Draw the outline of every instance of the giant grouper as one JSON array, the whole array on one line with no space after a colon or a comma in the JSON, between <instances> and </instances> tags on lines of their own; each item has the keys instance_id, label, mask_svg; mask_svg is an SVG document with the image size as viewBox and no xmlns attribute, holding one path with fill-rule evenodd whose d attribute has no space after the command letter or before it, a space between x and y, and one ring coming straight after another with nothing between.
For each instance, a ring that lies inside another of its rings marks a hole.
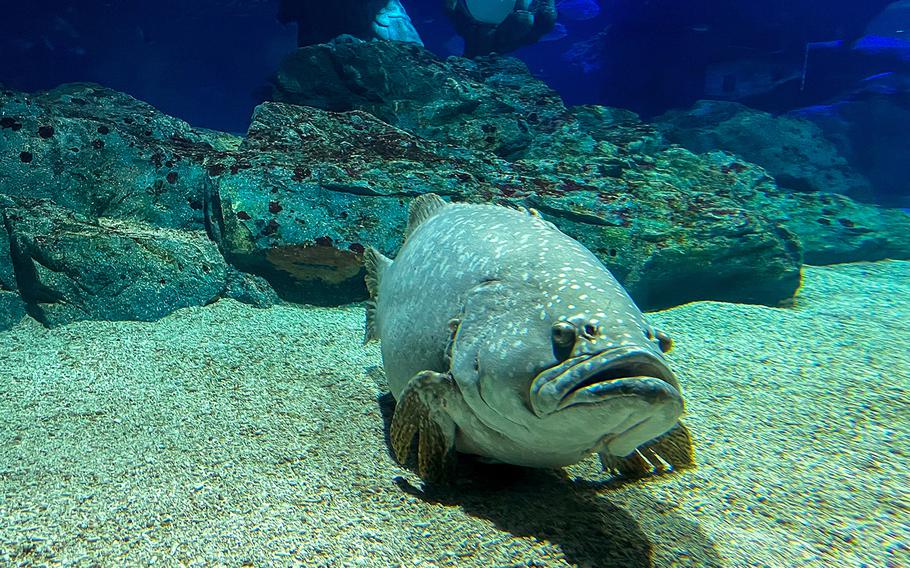
<instances>
[{"instance_id":1,"label":"giant grouper","mask_svg":"<svg viewBox=\"0 0 910 568\"><path fill-rule=\"evenodd\" d=\"M430 481L451 478L456 450L492 461L535 467L562 467L597 452L605 468L612 473L639 475L692 465L691 438L679 421L684 409L680 387L663 354L672 346L670 337L650 326L623 287L590 251L533 211L486 204L450 204L435 194L423 194L412 202L404 243L393 262L371 247L366 253L367 284L371 297L367 310L367 340L380 339L384 370L397 403L389 433L396 458L405 464L417 434L419 476Z\"/></svg>"}]
</instances>

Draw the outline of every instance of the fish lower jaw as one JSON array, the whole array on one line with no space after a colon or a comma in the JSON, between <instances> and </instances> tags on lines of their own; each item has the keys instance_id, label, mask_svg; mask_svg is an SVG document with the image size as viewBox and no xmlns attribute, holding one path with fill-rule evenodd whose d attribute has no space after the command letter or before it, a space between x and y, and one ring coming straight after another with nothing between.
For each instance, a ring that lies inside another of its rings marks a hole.
<instances>
[{"instance_id":1,"label":"fish lower jaw","mask_svg":"<svg viewBox=\"0 0 910 568\"><path fill-rule=\"evenodd\" d=\"M632 346L612 349L587 358L579 358L567 361L561 365L544 371L535 378L531 385L530 404L532 411L540 418L576 405L595 404L619 398L654 403L660 403L666 400L676 400L681 405L682 399L677 382L672 372L661 358L641 348Z\"/></svg>"},{"instance_id":2,"label":"fish lower jaw","mask_svg":"<svg viewBox=\"0 0 910 568\"><path fill-rule=\"evenodd\" d=\"M557 405L555 411L560 411L573 406L595 404L621 398L628 398L645 402L651 404L677 403L682 409L682 397L678 390L662 379L649 376L636 376L599 382L570 391Z\"/></svg>"},{"instance_id":3,"label":"fish lower jaw","mask_svg":"<svg viewBox=\"0 0 910 568\"><path fill-rule=\"evenodd\" d=\"M662 407L652 408L653 412L644 416L638 415L632 415L624 429L619 433L608 436L603 439L600 452L622 457L630 455L640 446L664 434L677 424L682 412L681 404L677 407L671 403Z\"/></svg>"}]
</instances>

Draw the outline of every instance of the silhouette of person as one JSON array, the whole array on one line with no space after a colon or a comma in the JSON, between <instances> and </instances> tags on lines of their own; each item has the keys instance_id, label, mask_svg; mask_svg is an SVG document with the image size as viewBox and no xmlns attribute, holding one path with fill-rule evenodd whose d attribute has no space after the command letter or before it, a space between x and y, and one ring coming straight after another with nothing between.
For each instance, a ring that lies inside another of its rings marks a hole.
<instances>
[{"instance_id":1,"label":"silhouette of person","mask_svg":"<svg viewBox=\"0 0 910 568\"><path fill-rule=\"evenodd\" d=\"M423 45L422 41L400 0L338 0L328 3L323 0L280 0L278 19L284 23L296 22L298 26L298 45L303 46L326 42L339 35L346 34L365 40L378 39L411 42ZM443 0L445 11L452 20L456 30L465 40L465 57L509 52L536 41L552 29L556 20L555 0Z\"/></svg>"},{"instance_id":2,"label":"silhouette of person","mask_svg":"<svg viewBox=\"0 0 910 568\"><path fill-rule=\"evenodd\" d=\"M284 23L296 22L298 26L298 46L324 43L342 34L348 34L364 40L376 39L409 42L423 44L407 13L399 0L336 0L329 2L322 0L281 0L279 7L278 20Z\"/></svg>"},{"instance_id":3,"label":"silhouette of person","mask_svg":"<svg viewBox=\"0 0 910 568\"><path fill-rule=\"evenodd\" d=\"M534 42L554 28L557 15L554 0L444 0L446 11L452 20L458 33L465 39L465 57L473 57L495 53L505 53Z\"/></svg>"}]
</instances>

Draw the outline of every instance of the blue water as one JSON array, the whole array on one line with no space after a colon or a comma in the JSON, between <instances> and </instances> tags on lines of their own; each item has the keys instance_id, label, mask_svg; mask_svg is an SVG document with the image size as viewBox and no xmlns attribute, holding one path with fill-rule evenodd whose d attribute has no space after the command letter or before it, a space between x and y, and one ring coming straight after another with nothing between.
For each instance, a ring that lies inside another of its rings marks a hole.
<instances>
[{"instance_id":1,"label":"blue water","mask_svg":"<svg viewBox=\"0 0 910 568\"><path fill-rule=\"evenodd\" d=\"M754 92L752 104L778 112L818 103L838 94L849 83L899 64L907 52L897 30L905 29L902 21L890 27L873 19L889 3L882 0L858 1L777 0L759 3L738 0L719 4L707 0L635 2L631 1L559 0L556 7L565 9L558 20L567 35L517 51L536 74L550 83L569 104L597 103L619 106L652 115L702 99L706 78L721 62L771 58L792 69L802 70L807 43L860 40L856 49L870 53L868 60L858 62L847 53L834 54L834 61L811 61L825 69L849 64L851 72L826 78L821 68L806 90L784 83L769 92ZM39 0L29 3L3 3L4 31L0 38L0 81L22 91L46 88L65 81L90 80L125 91L198 125L234 131L244 131L251 106L263 98L264 86L281 57L295 45L296 27L277 23L278 1L179 0L98 2ZM427 47L441 56L458 51L456 35L438 0L403 1ZM579 48L603 30L610 31L591 48ZM868 24L875 23L875 39L863 38Z\"/></svg>"}]
</instances>

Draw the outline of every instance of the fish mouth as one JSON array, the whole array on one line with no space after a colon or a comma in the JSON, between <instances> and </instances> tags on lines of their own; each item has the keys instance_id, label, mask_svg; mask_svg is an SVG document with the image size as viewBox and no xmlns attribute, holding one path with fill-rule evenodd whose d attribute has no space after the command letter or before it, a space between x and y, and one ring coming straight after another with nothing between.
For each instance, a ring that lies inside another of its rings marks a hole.
<instances>
[{"instance_id":1,"label":"fish mouth","mask_svg":"<svg viewBox=\"0 0 910 568\"><path fill-rule=\"evenodd\" d=\"M630 397L649 403L668 403L672 406L678 406L681 414L683 404L678 383L673 373L662 359L645 349L633 346L626 346L603 351L592 356L585 355L569 359L538 374L531 383L530 395L531 409L540 418L575 405L593 404L618 397Z\"/></svg>"}]
</instances>

